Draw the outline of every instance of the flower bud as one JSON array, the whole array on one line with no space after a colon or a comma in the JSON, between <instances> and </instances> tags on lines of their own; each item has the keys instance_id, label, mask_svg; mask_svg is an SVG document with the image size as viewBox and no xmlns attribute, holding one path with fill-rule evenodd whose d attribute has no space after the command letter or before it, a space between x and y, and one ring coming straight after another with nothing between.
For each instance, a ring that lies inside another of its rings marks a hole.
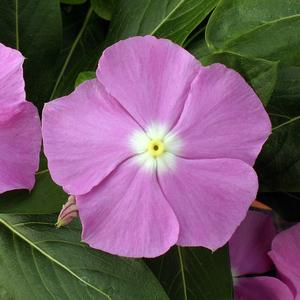
<instances>
[{"instance_id":1,"label":"flower bud","mask_svg":"<svg viewBox=\"0 0 300 300\"><path fill-rule=\"evenodd\" d=\"M69 224L73 221L73 219L78 217L78 209L77 209L75 196L71 195L70 195L67 202L63 205L62 209L58 217L56 224L55 224L57 228L68 225Z\"/></svg>"}]
</instances>

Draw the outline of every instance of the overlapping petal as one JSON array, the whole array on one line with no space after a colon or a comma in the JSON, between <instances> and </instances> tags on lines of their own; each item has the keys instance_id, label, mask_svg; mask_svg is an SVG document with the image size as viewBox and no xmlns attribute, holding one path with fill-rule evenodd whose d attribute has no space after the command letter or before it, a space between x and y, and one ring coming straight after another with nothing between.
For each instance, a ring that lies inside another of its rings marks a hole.
<instances>
[{"instance_id":1,"label":"overlapping petal","mask_svg":"<svg viewBox=\"0 0 300 300\"><path fill-rule=\"evenodd\" d=\"M276 230L271 215L265 213L253 211L249 211L245 219L237 229L229 241L229 245L231 265L235 276L264 273L270 270L272 263L268 255L268 253L271 248L272 241L276 234Z\"/></svg>"},{"instance_id":2,"label":"overlapping petal","mask_svg":"<svg viewBox=\"0 0 300 300\"><path fill-rule=\"evenodd\" d=\"M5 114L0 114L0 193L10 190L26 188L27 189L32 189L35 181L35 172L37 171L39 163L39 155L41 144L40 122L37 110L33 104L25 101L19 104L11 106L9 109L5 108Z\"/></svg>"},{"instance_id":3,"label":"overlapping petal","mask_svg":"<svg viewBox=\"0 0 300 300\"><path fill-rule=\"evenodd\" d=\"M239 160L228 159L192 160L176 157L176 163L175 170L171 172L164 172L158 174L159 181L163 192L174 211L179 221L180 229L178 244L184 246L203 246L212 249L216 249L224 245L230 238L234 231L244 218L249 207L256 195L258 186L257 177L253 169L247 164Z\"/></svg>"},{"instance_id":4,"label":"overlapping petal","mask_svg":"<svg viewBox=\"0 0 300 300\"><path fill-rule=\"evenodd\" d=\"M100 184L87 194L77 197L77 204L81 221L83 225L83 232L82 239L94 248L99 249L115 254L132 257L154 257L162 254L177 242L179 228L177 219L161 191L158 185L156 174L152 172L148 172L138 166L134 159L130 159L123 163Z\"/></svg>"},{"instance_id":5,"label":"overlapping petal","mask_svg":"<svg viewBox=\"0 0 300 300\"><path fill-rule=\"evenodd\" d=\"M184 142L181 153L182 156L190 158L227 158L240 159L252 165L271 131L271 126L269 118L259 99L251 88L238 73L220 64L214 64L207 67L202 67L200 73L193 82L188 98L181 116L173 131L175 133L181 137Z\"/></svg>"},{"instance_id":6,"label":"overlapping petal","mask_svg":"<svg viewBox=\"0 0 300 300\"><path fill-rule=\"evenodd\" d=\"M295 300L291 292L287 286L281 281L273 277L269 277L261 276L262 277L241 278L237 279L237 283L235 287L235 295L234 299L237 300Z\"/></svg>"},{"instance_id":7,"label":"overlapping petal","mask_svg":"<svg viewBox=\"0 0 300 300\"><path fill-rule=\"evenodd\" d=\"M25 93L24 86L23 71L22 66L24 59L20 52L11 48L7 47L0 43L0 113L2 108L14 105L21 102L25 101Z\"/></svg>"},{"instance_id":8,"label":"overlapping petal","mask_svg":"<svg viewBox=\"0 0 300 300\"><path fill-rule=\"evenodd\" d=\"M272 249L269 254L273 261L279 274L281 279L289 286L295 296L295 300L300 300L300 223L278 234L273 241L272 245Z\"/></svg>"},{"instance_id":9,"label":"overlapping petal","mask_svg":"<svg viewBox=\"0 0 300 300\"><path fill-rule=\"evenodd\" d=\"M91 80L83 83L71 94L46 104L43 113L42 129L44 142L45 153L48 159L48 165L53 179L65 189L68 193L76 195L87 193L113 170L118 164L132 155L132 151L130 148L130 137L134 131L138 128L137 124L112 97L107 94L101 84L95 80Z\"/></svg>"},{"instance_id":10,"label":"overlapping petal","mask_svg":"<svg viewBox=\"0 0 300 300\"><path fill-rule=\"evenodd\" d=\"M152 123L160 122L168 128L172 126L179 117L186 99L192 82L198 72L201 65L195 58L184 49L168 40L164 39L157 39L152 36L146 36L144 37L136 37L121 41L106 49L100 59L97 74L99 81L103 83L108 92L115 97L138 122L144 129Z\"/></svg>"}]
</instances>

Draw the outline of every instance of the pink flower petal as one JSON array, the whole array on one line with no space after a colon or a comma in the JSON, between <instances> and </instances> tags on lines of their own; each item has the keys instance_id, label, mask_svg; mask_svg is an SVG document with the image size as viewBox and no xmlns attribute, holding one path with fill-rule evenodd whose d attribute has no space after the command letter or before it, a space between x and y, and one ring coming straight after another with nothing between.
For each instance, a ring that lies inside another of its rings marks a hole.
<instances>
[{"instance_id":1,"label":"pink flower petal","mask_svg":"<svg viewBox=\"0 0 300 300\"><path fill-rule=\"evenodd\" d=\"M180 116L181 112L192 82L199 70L201 64L194 57L181 47L165 39L158 39L152 36L147 36L143 37L135 37L121 41L106 49L100 59L97 74L99 80L105 87L137 121L142 127L146 128L151 123L160 122L170 128Z\"/></svg>"},{"instance_id":2,"label":"pink flower petal","mask_svg":"<svg viewBox=\"0 0 300 300\"><path fill-rule=\"evenodd\" d=\"M174 171L159 173L159 181L165 196L173 209L179 221L180 229L178 244L184 246L203 246L214 250L224 245L231 237L237 227L245 217L248 209L256 195L258 187L257 177L253 169L248 165L240 160L226 159L194 160L183 159L178 157L176 160L176 166Z\"/></svg>"},{"instance_id":3,"label":"pink flower petal","mask_svg":"<svg viewBox=\"0 0 300 300\"><path fill-rule=\"evenodd\" d=\"M83 232L82 239L92 247L98 249L114 254L131 257L154 257L163 254L177 241L179 228L176 217L160 190L157 180L155 172L148 172L136 165L135 159L130 159L123 163L108 177L88 194L77 197L77 206L79 211L79 215L83 225Z\"/></svg>"},{"instance_id":4,"label":"pink flower petal","mask_svg":"<svg viewBox=\"0 0 300 300\"><path fill-rule=\"evenodd\" d=\"M107 94L101 84L95 80L90 80L77 87L75 91L69 95L46 104L43 113L42 129L44 142L44 147L48 162L49 169L54 180L60 185L70 194L77 195L87 193L115 168L118 164L132 155L129 143L129 136L139 127L133 120L113 98Z\"/></svg>"},{"instance_id":5,"label":"pink flower petal","mask_svg":"<svg viewBox=\"0 0 300 300\"><path fill-rule=\"evenodd\" d=\"M202 67L198 76L194 81L183 111L181 117L173 131L182 137L184 144L181 155L190 158L229 158L240 159L252 165L271 131L271 124L268 116L264 108L259 99L251 88L238 73L220 64L216 64L206 67Z\"/></svg>"},{"instance_id":6,"label":"pink flower petal","mask_svg":"<svg viewBox=\"0 0 300 300\"><path fill-rule=\"evenodd\" d=\"M9 110L6 110L6 114L0 114L0 193L10 190L26 188L27 189L32 189L35 181L35 173L38 169L39 163L39 157L41 142L40 122L37 110L32 103L25 102L11 106Z\"/></svg>"},{"instance_id":7,"label":"pink flower petal","mask_svg":"<svg viewBox=\"0 0 300 300\"><path fill-rule=\"evenodd\" d=\"M237 300L295 300L291 292L287 286L282 282L275 278L262 276L260 277L239 278L235 287L235 295L234 299Z\"/></svg>"},{"instance_id":8,"label":"pink flower petal","mask_svg":"<svg viewBox=\"0 0 300 300\"><path fill-rule=\"evenodd\" d=\"M296 300L300 300L300 223L278 234L273 241L272 245L272 249L269 254L274 263L279 274L281 279L288 285L294 294Z\"/></svg>"},{"instance_id":9,"label":"pink flower petal","mask_svg":"<svg viewBox=\"0 0 300 300\"><path fill-rule=\"evenodd\" d=\"M232 269L234 270L234 274L238 276L242 275L264 273L270 270L272 263L268 255L268 252L271 248L271 244L273 239L276 234L276 230L271 215L265 213L253 211L249 211L245 219L237 229L229 242L230 257Z\"/></svg>"},{"instance_id":10,"label":"pink flower petal","mask_svg":"<svg viewBox=\"0 0 300 300\"><path fill-rule=\"evenodd\" d=\"M0 43L0 111L5 106L10 106L25 101L25 96L24 83L22 66L24 59L21 53L14 49L7 47Z\"/></svg>"}]
</instances>

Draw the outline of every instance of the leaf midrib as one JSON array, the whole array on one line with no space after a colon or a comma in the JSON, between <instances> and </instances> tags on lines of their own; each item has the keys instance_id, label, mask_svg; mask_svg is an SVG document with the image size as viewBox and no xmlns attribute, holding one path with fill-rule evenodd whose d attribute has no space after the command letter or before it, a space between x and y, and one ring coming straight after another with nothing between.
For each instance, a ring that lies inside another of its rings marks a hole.
<instances>
[{"instance_id":1,"label":"leaf midrib","mask_svg":"<svg viewBox=\"0 0 300 300\"><path fill-rule=\"evenodd\" d=\"M150 34L153 35L154 35L157 30L169 19L172 15L185 1L186 0L181 0L171 11L168 15L166 15L164 19L156 26Z\"/></svg>"},{"instance_id":2,"label":"leaf midrib","mask_svg":"<svg viewBox=\"0 0 300 300\"><path fill-rule=\"evenodd\" d=\"M19 10L19 4L18 0L15 0L15 27L16 43L16 49L19 50L19 22L18 18Z\"/></svg>"},{"instance_id":3,"label":"leaf midrib","mask_svg":"<svg viewBox=\"0 0 300 300\"><path fill-rule=\"evenodd\" d=\"M32 242L25 236L20 232L13 227L12 225L7 222L0 216L0 223L2 224L13 233L23 240L25 242L44 256L51 261L62 268L69 273L78 280L82 282L82 283L96 291L107 298L107 299L112 300L112 299L108 294L89 283L82 278L67 267L62 263L37 246L37 245Z\"/></svg>"},{"instance_id":4,"label":"leaf midrib","mask_svg":"<svg viewBox=\"0 0 300 300\"><path fill-rule=\"evenodd\" d=\"M300 115L298 116L297 116L285 122L280 124L280 125L273 127L272 129L273 133L275 130L279 130L278 129L290 124L294 122L295 122L300 119Z\"/></svg>"},{"instance_id":5,"label":"leaf midrib","mask_svg":"<svg viewBox=\"0 0 300 300\"><path fill-rule=\"evenodd\" d=\"M93 8L91 7L90 7L87 13L82 26L72 45L64 63L58 77L56 81L50 97L50 100L52 100L60 83L66 69L77 46L88 24L90 18L93 12Z\"/></svg>"},{"instance_id":6,"label":"leaf midrib","mask_svg":"<svg viewBox=\"0 0 300 300\"><path fill-rule=\"evenodd\" d=\"M182 281L184 294L184 299L187 300L188 300L187 293L186 279L185 276L184 266L181 250L179 246L177 246L177 248L179 259L181 273L182 277Z\"/></svg>"}]
</instances>

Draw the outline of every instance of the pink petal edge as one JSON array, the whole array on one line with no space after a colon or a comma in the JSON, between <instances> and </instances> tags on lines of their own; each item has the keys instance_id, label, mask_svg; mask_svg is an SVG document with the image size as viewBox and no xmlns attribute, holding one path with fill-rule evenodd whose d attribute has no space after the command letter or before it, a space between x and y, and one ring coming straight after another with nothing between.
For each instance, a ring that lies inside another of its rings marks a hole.
<instances>
[{"instance_id":1,"label":"pink petal edge","mask_svg":"<svg viewBox=\"0 0 300 300\"><path fill-rule=\"evenodd\" d=\"M113 98L106 93L101 84L96 79L85 82L76 88L74 92L67 96L57 99L46 104L43 111L42 126L42 130L44 142L44 150L48 160L48 164L51 175L54 181L63 187L69 194L78 195L87 193L95 186L99 184L120 163L133 155L129 140L131 134L140 127L134 121Z\"/></svg>"},{"instance_id":2,"label":"pink petal edge","mask_svg":"<svg viewBox=\"0 0 300 300\"><path fill-rule=\"evenodd\" d=\"M295 300L300 300L300 222L290 228L279 233L274 239L272 243L272 249L269 254L274 263L279 274L280 279L287 284L292 291L295 296Z\"/></svg>"},{"instance_id":3,"label":"pink petal edge","mask_svg":"<svg viewBox=\"0 0 300 300\"><path fill-rule=\"evenodd\" d=\"M245 217L248 209L256 195L258 187L257 176L253 169L245 163L239 160L228 159L190 160L176 157L175 171L171 172L158 173L159 182L163 192L174 211L179 222L180 229L179 238L177 244L183 246L202 246L214 250L224 245L231 237L233 233L241 222Z\"/></svg>"},{"instance_id":4,"label":"pink petal edge","mask_svg":"<svg viewBox=\"0 0 300 300\"><path fill-rule=\"evenodd\" d=\"M287 286L283 282L276 278L263 276L258 277L238 278L235 287L234 286L235 294L234 299L237 300L295 300L291 292Z\"/></svg>"},{"instance_id":5,"label":"pink petal edge","mask_svg":"<svg viewBox=\"0 0 300 300\"><path fill-rule=\"evenodd\" d=\"M160 191L155 173L146 171L137 166L134 159L130 159L123 163L109 176L89 193L77 197L77 205L80 217L83 227L82 239L92 247L101 250L114 254L130 257L156 257L166 252L170 247L176 243L178 238L179 226L176 217L164 196Z\"/></svg>"},{"instance_id":6,"label":"pink petal edge","mask_svg":"<svg viewBox=\"0 0 300 300\"><path fill-rule=\"evenodd\" d=\"M97 78L105 87L109 93L117 99L120 103L144 129L154 123L159 122L169 128L171 128L179 117L181 113L189 91L192 82L199 71L201 64L191 54L181 47L169 40L163 39L158 39L153 36L137 36L120 41L105 50L100 59L97 71Z\"/></svg>"},{"instance_id":7,"label":"pink petal edge","mask_svg":"<svg viewBox=\"0 0 300 300\"><path fill-rule=\"evenodd\" d=\"M181 116L178 122L172 131L175 134L180 137L184 144L180 155L189 158L207 159L212 158L226 158L239 159L251 165L253 165L263 145L271 132L271 122L260 100L252 89L239 73L220 64L214 64L206 67L201 67L198 76L193 82Z\"/></svg>"}]
</instances>

